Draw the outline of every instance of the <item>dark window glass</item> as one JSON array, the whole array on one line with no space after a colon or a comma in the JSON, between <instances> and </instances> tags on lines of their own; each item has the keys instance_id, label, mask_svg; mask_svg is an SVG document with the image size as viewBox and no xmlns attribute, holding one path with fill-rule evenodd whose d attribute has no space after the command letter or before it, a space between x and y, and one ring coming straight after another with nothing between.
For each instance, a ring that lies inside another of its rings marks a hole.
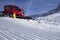
<instances>
[{"instance_id":1,"label":"dark window glass","mask_svg":"<svg viewBox=\"0 0 60 40\"><path fill-rule=\"evenodd\" d=\"M18 10L21 12L21 9Z\"/></svg>"},{"instance_id":2,"label":"dark window glass","mask_svg":"<svg viewBox=\"0 0 60 40\"><path fill-rule=\"evenodd\" d=\"M11 8L11 6L5 6L5 9L10 10Z\"/></svg>"},{"instance_id":3,"label":"dark window glass","mask_svg":"<svg viewBox=\"0 0 60 40\"><path fill-rule=\"evenodd\" d=\"M14 7L15 10L19 10L19 8L15 6Z\"/></svg>"}]
</instances>

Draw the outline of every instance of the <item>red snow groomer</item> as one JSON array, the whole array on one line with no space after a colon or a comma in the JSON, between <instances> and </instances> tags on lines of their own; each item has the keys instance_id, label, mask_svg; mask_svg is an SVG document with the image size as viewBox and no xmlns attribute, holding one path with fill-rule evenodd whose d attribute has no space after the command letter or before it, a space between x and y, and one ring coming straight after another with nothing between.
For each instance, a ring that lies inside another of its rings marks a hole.
<instances>
[{"instance_id":1,"label":"red snow groomer","mask_svg":"<svg viewBox=\"0 0 60 40\"><path fill-rule=\"evenodd\" d=\"M14 13L16 16L16 18L28 19L30 19L32 18L24 15L24 10L23 9L18 7L19 6L11 5L5 5L4 8L4 14L10 17L13 17Z\"/></svg>"}]
</instances>

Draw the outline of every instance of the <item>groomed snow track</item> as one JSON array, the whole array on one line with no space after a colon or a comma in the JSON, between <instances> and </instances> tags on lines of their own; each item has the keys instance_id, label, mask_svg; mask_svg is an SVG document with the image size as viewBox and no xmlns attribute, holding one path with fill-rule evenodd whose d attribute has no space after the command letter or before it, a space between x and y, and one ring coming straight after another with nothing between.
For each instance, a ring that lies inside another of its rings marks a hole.
<instances>
[{"instance_id":1,"label":"groomed snow track","mask_svg":"<svg viewBox=\"0 0 60 40\"><path fill-rule=\"evenodd\" d=\"M31 20L17 19L10 18L6 17L0 17L0 40L60 40L60 32L56 30L57 31L52 31L54 30L50 31L49 29L45 29L45 27L40 24L39 24L35 21ZM36 28L39 27L41 28ZM32 21L33 21L33 22L32 23ZM43 28L42 29L42 27L43 27Z\"/></svg>"}]
</instances>

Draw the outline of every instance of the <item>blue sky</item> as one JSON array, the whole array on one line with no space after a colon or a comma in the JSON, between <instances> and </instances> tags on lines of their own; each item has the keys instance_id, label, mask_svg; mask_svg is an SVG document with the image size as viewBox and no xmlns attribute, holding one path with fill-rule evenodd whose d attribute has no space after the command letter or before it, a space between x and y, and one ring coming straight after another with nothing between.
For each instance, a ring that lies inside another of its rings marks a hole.
<instances>
[{"instance_id":1,"label":"blue sky","mask_svg":"<svg viewBox=\"0 0 60 40\"><path fill-rule=\"evenodd\" d=\"M28 15L31 14L29 15L34 14L38 14L46 12L55 8L56 8L56 7L60 2L60 0L0 0L0 10L3 10L3 6L6 5L10 4L14 4L22 8L26 11L26 15Z\"/></svg>"}]
</instances>

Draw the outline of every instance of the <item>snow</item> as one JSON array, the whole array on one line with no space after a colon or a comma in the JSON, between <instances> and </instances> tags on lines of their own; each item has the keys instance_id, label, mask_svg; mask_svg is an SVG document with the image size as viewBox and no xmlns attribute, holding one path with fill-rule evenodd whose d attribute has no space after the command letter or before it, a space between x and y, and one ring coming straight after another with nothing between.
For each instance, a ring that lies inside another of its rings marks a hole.
<instances>
[{"instance_id":1,"label":"snow","mask_svg":"<svg viewBox=\"0 0 60 40\"><path fill-rule=\"evenodd\" d=\"M35 21L37 20L33 20L21 19L17 19L6 17L0 17L0 37L1 37L3 38L2 39L15 40L60 40L60 25L59 22L56 26L56 24L52 24L55 22L44 20L39 20ZM60 14L55 14L56 16ZM55 18L54 16L52 19ZM50 16L48 17L50 18ZM47 17L46 16L46 18L47 18ZM50 20L51 19L49 19L49 20ZM1 39L1 38L0 38L0 39Z\"/></svg>"}]
</instances>

